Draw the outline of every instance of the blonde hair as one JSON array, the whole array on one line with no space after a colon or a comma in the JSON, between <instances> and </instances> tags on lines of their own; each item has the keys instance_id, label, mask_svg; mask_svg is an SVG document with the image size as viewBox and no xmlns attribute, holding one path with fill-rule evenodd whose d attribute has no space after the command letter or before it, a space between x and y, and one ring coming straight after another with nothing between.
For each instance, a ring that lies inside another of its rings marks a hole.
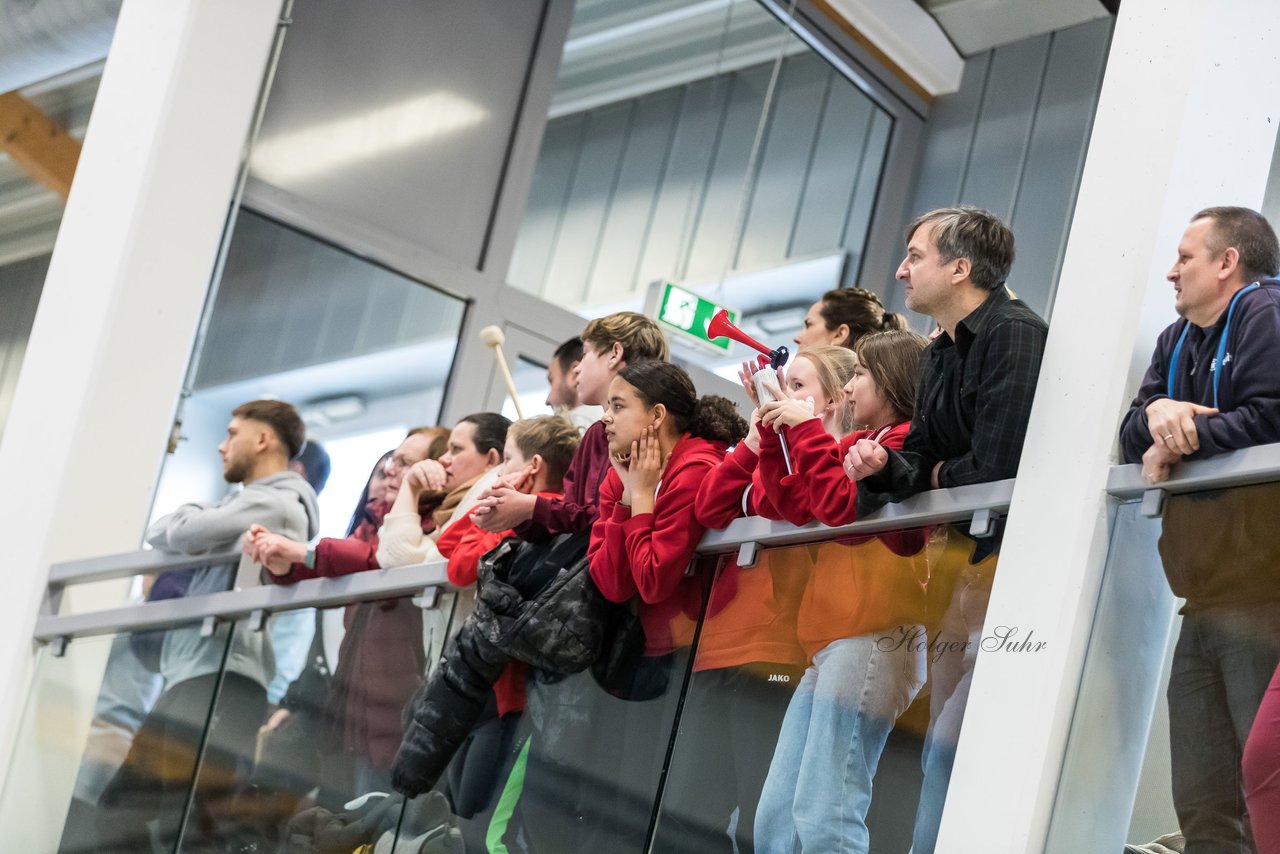
<instances>
[{"instance_id":1,"label":"blonde hair","mask_svg":"<svg viewBox=\"0 0 1280 854\"><path fill-rule=\"evenodd\" d=\"M426 459L437 460L448 451L448 441L451 431L447 428L440 426L423 426L410 429L406 437L417 435L427 436L429 442Z\"/></svg>"},{"instance_id":2,"label":"blonde hair","mask_svg":"<svg viewBox=\"0 0 1280 854\"><path fill-rule=\"evenodd\" d=\"M848 434L854 427L852 413L844 399L843 388L853 375L857 360L853 350L837 345L817 345L801 348L795 355L806 358L815 368L819 383L828 402L837 406L838 426L842 435Z\"/></svg>"},{"instance_id":3,"label":"blonde hair","mask_svg":"<svg viewBox=\"0 0 1280 854\"><path fill-rule=\"evenodd\" d=\"M576 427L566 419L557 415L536 417L517 421L510 426L508 434L527 461L540 454L546 464L548 488L559 490L562 486L564 475L579 445L580 435Z\"/></svg>"},{"instance_id":4,"label":"blonde hair","mask_svg":"<svg viewBox=\"0 0 1280 854\"><path fill-rule=\"evenodd\" d=\"M584 344L590 343L597 351L607 350L615 343L621 344L623 351L623 359L629 364L646 360L669 360L669 352L667 342L661 329L654 320L638 312L623 311L592 320L585 327L580 337Z\"/></svg>"}]
</instances>

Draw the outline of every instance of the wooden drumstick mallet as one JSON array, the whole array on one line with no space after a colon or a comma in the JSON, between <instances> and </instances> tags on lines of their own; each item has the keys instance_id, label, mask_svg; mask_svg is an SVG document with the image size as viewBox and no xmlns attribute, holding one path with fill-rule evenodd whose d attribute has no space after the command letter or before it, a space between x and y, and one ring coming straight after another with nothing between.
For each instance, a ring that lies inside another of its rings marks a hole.
<instances>
[{"instance_id":1,"label":"wooden drumstick mallet","mask_svg":"<svg viewBox=\"0 0 1280 854\"><path fill-rule=\"evenodd\" d=\"M510 371L501 346L505 343L505 335L500 327L491 325L483 328L479 331L479 336L483 343L494 350L495 356L519 419L524 418L518 397L513 377Z\"/></svg>"}]
</instances>

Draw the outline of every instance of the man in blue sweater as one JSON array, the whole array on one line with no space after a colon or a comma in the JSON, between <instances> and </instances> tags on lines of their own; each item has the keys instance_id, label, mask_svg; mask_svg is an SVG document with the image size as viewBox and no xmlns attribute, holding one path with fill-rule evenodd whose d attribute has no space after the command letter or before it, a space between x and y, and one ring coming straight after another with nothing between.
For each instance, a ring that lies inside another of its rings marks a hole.
<instances>
[{"instance_id":1,"label":"man in blue sweater","mask_svg":"<svg viewBox=\"0 0 1280 854\"><path fill-rule=\"evenodd\" d=\"M1280 484L1263 485L1167 497L1159 552L1173 593L1186 600L1168 688L1174 805L1186 840L1186 853L1253 851L1241 783L1241 754L1254 717L1280 657L1280 569L1274 562L1274 514ZM1144 477L1152 483L1163 481L1178 462L1280 440L1280 282L1273 278L1280 267L1280 245L1270 224L1254 210L1216 206L1196 213L1178 245L1178 257L1169 274L1180 319L1160 333L1150 366L1121 426L1120 445L1125 462L1142 462Z\"/></svg>"}]
</instances>

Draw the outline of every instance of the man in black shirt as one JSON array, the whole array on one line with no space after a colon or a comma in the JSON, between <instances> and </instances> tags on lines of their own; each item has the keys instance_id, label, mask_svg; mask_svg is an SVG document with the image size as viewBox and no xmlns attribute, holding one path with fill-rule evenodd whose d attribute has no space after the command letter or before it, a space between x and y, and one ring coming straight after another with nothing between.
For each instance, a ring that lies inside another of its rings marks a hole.
<instances>
[{"instance_id":1,"label":"man in black shirt","mask_svg":"<svg viewBox=\"0 0 1280 854\"><path fill-rule=\"evenodd\" d=\"M907 231L907 254L896 274L905 284L907 307L932 316L943 330L925 351L914 419L901 452L889 450L870 440L861 440L850 449L844 463L848 477L858 481L859 515L925 490L1006 479L1016 475L1047 334L1046 322L1006 290L1005 283L1014 259L1014 237L1008 226L992 213L969 207L933 210L914 221ZM997 543L988 541L973 548L971 564L961 572L931 643L934 662L930 723L923 759L925 773L912 848L914 854L933 854L991 588L995 560L978 560L993 553ZM954 529L947 534L954 546L967 550L973 546ZM931 577L931 594L945 589L950 579Z\"/></svg>"}]
</instances>

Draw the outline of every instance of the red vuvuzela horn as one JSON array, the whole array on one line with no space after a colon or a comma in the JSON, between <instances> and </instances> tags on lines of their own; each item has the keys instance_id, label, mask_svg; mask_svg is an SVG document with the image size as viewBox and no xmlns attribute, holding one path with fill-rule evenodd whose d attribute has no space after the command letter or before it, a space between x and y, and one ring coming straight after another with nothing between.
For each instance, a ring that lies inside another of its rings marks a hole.
<instances>
[{"instance_id":1,"label":"red vuvuzela horn","mask_svg":"<svg viewBox=\"0 0 1280 854\"><path fill-rule=\"evenodd\" d=\"M708 337L712 339L726 337L752 348L768 357L772 367L777 368L786 362L789 354L785 346L771 349L740 329L729 319L727 310L721 308L708 323L707 332Z\"/></svg>"}]
</instances>

